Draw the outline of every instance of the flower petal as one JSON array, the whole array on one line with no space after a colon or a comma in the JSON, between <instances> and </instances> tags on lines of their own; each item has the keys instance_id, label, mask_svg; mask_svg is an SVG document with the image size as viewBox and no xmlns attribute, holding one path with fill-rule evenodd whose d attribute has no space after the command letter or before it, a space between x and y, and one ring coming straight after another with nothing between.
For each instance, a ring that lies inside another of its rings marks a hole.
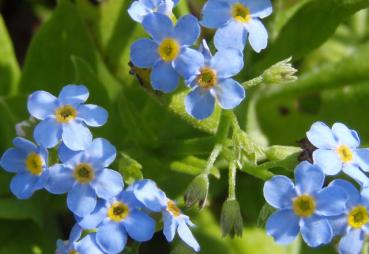
<instances>
[{"instance_id":1,"label":"flower petal","mask_svg":"<svg viewBox=\"0 0 369 254\"><path fill-rule=\"evenodd\" d=\"M59 100L65 105L74 105L83 103L87 100L89 96L89 92L86 86L82 85L68 85L64 87L63 88L59 95Z\"/></svg>"},{"instance_id":2,"label":"flower petal","mask_svg":"<svg viewBox=\"0 0 369 254\"><path fill-rule=\"evenodd\" d=\"M329 186L333 186L342 188L346 193L348 197L347 204L348 207L351 207L355 205L359 202L360 198L360 194L356 187L348 181L340 179L336 179L330 183Z\"/></svg>"},{"instance_id":3,"label":"flower petal","mask_svg":"<svg viewBox=\"0 0 369 254\"><path fill-rule=\"evenodd\" d=\"M69 166L73 167L77 164L75 163L79 163L81 159L83 151L74 151L70 149L63 143L59 146L58 150L58 154L59 158L63 163L68 165ZM74 162L71 162L72 161Z\"/></svg>"},{"instance_id":4,"label":"flower petal","mask_svg":"<svg viewBox=\"0 0 369 254\"><path fill-rule=\"evenodd\" d=\"M152 67L159 58L158 51L157 53L158 44L152 40L148 39L143 39L136 41L131 47L130 59L134 65L140 68L148 68Z\"/></svg>"},{"instance_id":5,"label":"flower petal","mask_svg":"<svg viewBox=\"0 0 369 254\"><path fill-rule=\"evenodd\" d=\"M348 223L347 220L347 215L345 214L337 216L332 216L328 218L330 224L331 224L333 231L334 235L342 235L346 232Z\"/></svg>"},{"instance_id":6,"label":"flower petal","mask_svg":"<svg viewBox=\"0 0 369 254\"><path fill-rule=\"evenodd\" d=\"M173 241L175 236L176 230L178 226L177 222L171 214L165 211L163 213L163 224L164 222L163 231L164 235L169 243Z\"/></svg>"},{"instance_id":7,"label":"flower petal","mask_svg":"<svg viewBox=\"0 0 369 254\"><path fill-rule=\"evenodd\" d=\"M143 212L139 211L132 211L129 215L123 222L126 229L130 237L135 240L139 242L144 242L150 240L153 236L155 232L155 221L148 215Z\"/></svg>"},{"instance_id":8,"label":"flower petal","mask_svg":"<svg viewBox=\"0 0 369 254\"><path fill-rule=\"evenodd\" d=\"M75 184L72 189L68 194L67 199L67 205L70 210L75 214L80 217L86 216L87 215L94 211L95 208L97 203L97 199L95 191L93 190L89 184Z\"/></svg>"},{"instance_id":9,"label":"flower petal","mask_svg":"<svg viewBox=\"0 0 369 254\"><path fill-rule=\"evenodd\" d=\"M315 147L323 149L333 149L337 146L337 142L332 132L332 131L325 123L321 122L315 122L311 127L309 131L306 133L309 140Z\"/></svg>"},{"instance_id":10,"label":"flower petal","mask_svg":"<svg viewBox=\"0 0 369 254\"><path fill-rule=\"evenodd\" d=\"M102 249L104 251L108 253L118 253L122 252L126 245L127 241L127 234L122 224L111 221L108 221L101 226L100 226L98 231L96 234L96 240L98 244Z\"/></svg>"},{"instance_id":11,"label":"flower petal","mask_svg":"<svg viewBox=\"0 0 369 254\"><path fill-rule=\"evenodd\" d=\"M352 131L345 125L341 123L335 123L332 127L332 131L336 139L339 143L339 144L343 144L351 148L355 148L359 146L360 144L360 140L358 140L356 135L353 135Z\"/></svg>"},{"instance_id":12,"label":"flower petal","mask_svg":"<svg viewBox=\"0 0 369 254\"><path fill-rule=\"evenodd\" d=\"M232 109L236 107L245 99L246 95L245 89L236 81L230 78L222 80L220 80L218 85L214 87L215 92L217 100L222 109Z\"/></svg>"},{"instance_id":13,"label":"flower petal","mask_svg":"<svg viewBox=\"0 0 369 254\"><path fill-rule=\"evenodd\" d=\"M154 14L149 14L145 16L142 22L142 24L146 32L151 35L153 39L157 42L160 42L171 34L173 30L173 24L170 18L167 16L163 14L159 13L152 13Z\"/></svg>"},{"instance_id":14,"label":"flower petal","mask_svg":"<svg viewBox=\"0 0 369 254\"><path fill-rule=\"evenodd\" d=\"M58 144L60 137L60 133L61 127L54 118L46 118L46 119L42 121L35 127L34 132L34 138L37 143L47 148L50 148L54 147Z\"/></svg>"},{"instance_id":15,"label":"flower petal","mask_svg":"<svg viewBox=\"0 0 369 254\"><path fill-rule=\"evenodd\" d=\"M76 250L78 253L79 254L104 254L104 253L98 246L96 240L96 234L94 233L90 233L77 243L77 247Z\"/></svg>"},{"instance_id":16,"label":"flower petal","mask_svg":"<svg viewBox=\"0 0 369 254\"><path fill-rule=\"evenodd\" d=\"M258 19L251 19L250 22L245 24L245 26L249 34L249 41L252 48L258 53L262 50L266 48L268 43L268 33L265 27L262 22Z\"/></svg>"},{"instance_id":17,"label":"flower petal","mask_svg":"<svg viewBox=\"0 0 369 254\"><path fill-rule=\"evenodd\" d=\"M181 45L191 46L192 45L196 42L199 37L201 31L200 26L197 19L192 15L185 15L180 18L177 22L174 28L173 33L173 37L175 38L179 41Z\"/></svg>"},{"instance_id":18,"label":"flower petal","mask_svg":"<svg viewBox=\"0 0 369 254\"><path fill-rule=\"evenodd\" d=\"M189 246L196 252L199 252L200 250L200 246L196 239L194 237L191 231L185 221L186 220L179 220L178 223L178 227L177 229L179 237Z\"/></svg>"},{"instance_id":19,"label":"flower petal","mask_svg":"<svg viewBox=\"0 0 369 254\"><path fill-rule=\"evenodd\" d=\"M293 210L285 209L284 210L280 210L272 214L269 218L266 224L266 230L268 235L272 236L277 243L285 245L290 243L294 241L297 236L299 232L299 218L291 211Z\"/></svg>"},{"instance_id":20,"label":"flower petal","mask_svg":"<svg viewBox=\"0 0 369 254\"><path fill-rule=\"evenodd\" d=\"M37 152L37 150L38 150L36 145L30 141L24 138L20 137L15 137L17 138L13 139L13 145L20 150L23 151L28 154L28 153L33 152Z\"/></svg>"},{"instance_id":21,"label":"flower petal","mask_svg":"<svg viewBox=\"0 0 369 254\"><path fill-rule=\"evenodd\" d=\"M244 65L243 58L243 54L240 50L228 48L229 49L223 49L218 51L214 56L211 61L211 67L215 69L219 78L228 78L234 76L240 72L243 69Z\"/></svg>"},{"instance_id":22,"label":"flower petal","mask_svg":"<svg viewBox=\"0 0 369 254\"><path fill-rule=\"evenodd\" d=\"M89 129L83 123L75 121L72 121L67 124L62 125L62 139L64 143L69 149L77 151L83 150L87 148L92 142L92 135Z\"/></svg>"},{"instance_id":23,"label":"flower petal","mask_svg":"<svg viewBox=\"0 0 369 254\"><path fill-rule=\"evenodd\" d=\"M218 29L215 34L214 41L216 48L219 50L227 48L234 48L239 50L242 51L245 47L246 42L248 33L247 32L245 28L241 23L233 21L229 22L225 26Z\"/></svg>"},{"instance_id":24,"label":"flower petal","mask_svg":"<svg viewBox=\"0 0 369 254\"><path fill-rule=\"evenodd\" d=\"M360 168L348 164L343 167L343 172L352 178L357 182L364 188L369 187L369 178L365 175L366 174L359 169Z\"/></svg>"},{"instance_id":25,"label":"flower petal","mask_svg":"<svg viewBox=\"0 0 369 254\"><path fill-rule=\"evenodd\" d=\"M103 126L107 121L108 117L108 112L103 108L96 105L89 104L85 104L78 107L78 117L82 119L88 126L97 127Z\"/></svg>"},{"instance_id":26,"label":"flower petal","mask_svg":"<svg viewBox=\"0 0 369 254\"><path fill-rule=\"evenodd\" d=\"M164 192L160 189L158 187L154 181L146 179L138 181L133 184L133 191L136 198L150 210L155 212L159 212L163 210L167 205L167 198Z\"/></svg>"},{"instance_id":27,"label":"flower petal","mask_svg":"<svg viewBox=\"0 0 369 254\"><path fill-rule=\"evenodd\" d=\"M327 219L324 218L316 215L312 215L311 217L305 218L301 220L300 221L301 234L303 238L307 245L311 247L315 247L319 246L323 244L328 244L332 239L333 235L333 231Z\"/></svg>"},{"instance_id":28,"label":"flower petal","mask_svg":"<svg viewBox=\"0 0 369 254\"><path fill-rule=\"evenodd\" d=\"M49 191L50 193L55 194L63 194L69 191L72 187L75 181L72 175L72 170L66 167L65 167L61 164L56 164L49 168L49 176L45 189Z\"/></svg>"},{"instance_id":29,"label":"flower petal","mask_svg":"<svg viewBox=\"0 0 369 254\"><path fill-rule=\"evenodd\" d=\"M27 172L23 172L25 173L20 173L14 176L10 184L10 189L13 194L19 199L27 199L31 197L34 192L35 191L40 189L44 186L37 186L38 184L39 177L32 175Z\"/></svg>"},{"instance_id":30,"label":"flower petal","mask_svg":"<svg viewBox=\"0 0 369 254\"><path fill-rule=\"evenodd\" d=\"M296 196L296 192L294 188L294 184L292 182L288 177L284 176L275 176L270 180L266 182L265 181L263 192L264 192L264 196L267 202L275 208L280 209L287 208L291 207L293 198Z\"/></svg>"},{"instance_id":31,"label":"flower petal","mask_svg":"<svg viewBox=\"0 0 369 254\"><path fill-rule=\"evenodd\" d=\"M214 98L209 91L203 89L199 87L196 87L188 94L185 100L185 107L187 112L192 116L199 120L202 120L208 117L213 113L215 104L215 100Z\"/></svg>"},{"instance_id":32,"label":"flower petal","mask_svg":"<svg viewBox=\"0 0 369 254\"><path fill-rule=\"evenodd\" d=\"M1 159L0 162L0 166L6 171L10 173L23 172L26 170L25 165L25 161L27 156L28 155L18 149L14 148L10 148L3 154Z\"/></svg>"},{"instance_id":33,"label":"flower petal","mask_svg":"<svg viewBox=\"0 0 369 254\"><path fill-rule=\"evenodd\" d=\"M128 10L128 12L131 18L137 22L141 23L143 19L146 15L150 13L150 10L140 1L134 1L131 5Z\"/></svg>"},{"instance_id":34,"label":"flower petal","mask_svg":"<svg viewBox=\"0 0 369 254\"><path fill-rule=\"evenodd\" d=\"M95 179L92 183L92 185L95 190L98 197L104 199L108 199L120 193L123 189L123 179L121 174L116 171L109 169L104 169L97 174Z\"/></svg>"},{"instance_id":35,"label":"flower petal","mask_svg":"<svg viewBox=\"0 0 369 254\"><path fill-rule=\"evenodd\" d=\"M356 149L355 152L354 159L354 163L358 165L363 171L368 172L369 172L369 149L365 148L366 149Z\"/></svg>"},{"instance_id":36,"label":"flower petal","mask_svg":"<svg viewBox=\"0 0 369 254\"><path fill-rule=\"evenodd\" d=\"M58 101L56 97L49 93L44 91L39 91L32 93L28 98L27 107L30 114L34 117L40 120L43 120L49 116L54 115L54 112L57 106Z\"/></svg>"},{"instance_id":37,"label":"flower petal","mask_svg":"<svg viewBox=\"0 0 369 254\"><path fill-rule=\"evenodd\" d=\"M106 202L102 200L99 200L93 212L92 213L82 217L77 217L77 221L80 226L85 229L93 229L97 228L102 221L107 217L107 211Z\"/></svg>"},{"instance_id":38,"label":"flower petal","mask_svg":"<svg viewBox=\"0 0 369 254\"><path fill-rule=\"evenodd\" d=\"M200 72L200 68L204 66L204 56L199 52L195 50L188 48L184 48L182 52L177 58L174 62L174 67L177 72L185 79L187 83L192 81Z\"/></svg>"},{"instance_id":39,"label":"flower petal","mask_svg":"<svg viewBox=\"0 0 369 254\"><path fill-rule=\"evenodd\" d=\"M348 196L344 190L340 187L333 186L329 186L319 191L316 195L317 208L316 213L320 215L327 216L334 216L342 214L346 207L346 203L348 199Z\"/></svg>"},{"instance_id":40,"label":"flower petal","mask_svg":"<svg viewBox=\"0 0 369 254\"><path fill-rule=\"evenodd\" d=\"M153 88L156 90L163 91L161 92L168 93L172 92L177 88L179 81L179 75L174 69L171 63L169 61L169 63L162 61L158 61L154 66L151 75L151 80Z\"/></svg>"},{"instance_id":41,"label":"flower petal","mask_svg":"<svg viewBox=\"0 0 369 254\"><path fill-rule=\"evenodd\" d=\"M306 161L302 161L299 165L298 164L295 170L295 177L296 187L300 192L300 194L310 194L321 189L324 183L325 176L321 169L317 166L313 165Z\"/></svg>"},{"instance_id":42,"label":"flower petal","mask_svg":"<svg viewBox=\"0 0 369 254\"><path fill-rule=\"evenodd\" d=\"M338 153L334 150L318 149L313 152L313 158L314 164L318 165L323 171L326 175L335 175L339 173L342 169L343 165L341 160L340 159Z\"/></svg>"},{"instance_id":43,"label":"flower petal","mask_svg":"<svg viewBox=\"0 0 369 254\"><path fill-rule=\"evenodd\" d=\"M98 165L98 167L107 167L115 160L116 156L116 148L107 140L103 138L97 138L93 140L91 145L84 151L84 153L93 163Z\"/></svg>"},{"instance_id":44,"label":"flower petal","mask_svg":"<svg viewBox=\"0 0 369 254\"><path fill-rule=\"evenodd\" d=\"M201 24L206 27L212 29L219 28L223 26L231 19L230 4L225 1L218 1L210 0L205 4L203 9L202 12L202 17Z\"/></svg>"},{"instance_id":45,"label":"flower petal","mask_svg":"<svg viewBox=\"0 0 369 254\"><path fill-rule=\"evenodd\" d=\"M359 229L354 229L350 231L346 234L346 235L342 237L339 243L339 253L342 254L358 254L360 253L363 246L364 240L364 233Z\"/></svg>"},{"instance_id":46,"label":"flower petal","mask_svg":"<svg viewBox=\"0 0 369 254\"><path fill-rule=\"evenodd\" d=\"M243 1L245 4L250 10L252 17L257 17L264 18L270 15L272 12L273 11L271 1L269 0L260 0L256 1L252 0L240 0Z\"/></svg>"}]
</instances>

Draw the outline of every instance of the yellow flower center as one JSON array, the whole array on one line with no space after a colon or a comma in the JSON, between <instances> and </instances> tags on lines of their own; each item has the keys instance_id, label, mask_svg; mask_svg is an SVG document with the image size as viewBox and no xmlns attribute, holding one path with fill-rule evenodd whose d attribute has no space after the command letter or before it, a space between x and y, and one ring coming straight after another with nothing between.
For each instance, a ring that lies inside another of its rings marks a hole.
<instances>
[{"instance_id":1,"label":"yellow flower center","mask_svg":"<svg viewBox=\"0 0 369 254\"><path fill-rule=\"evenodd\" d=\"M166 62L169 62L174 60L175 59L176 59L180 52L180 46L178 42L174 39L170 38L167 38L163 40L158 48L158 53L162 60Z\"/></svg>"},{"instance_id":2,"label":"yellow flower center","mask_svg":"<svg viewBox=\"0 0 369 254\"><path fill-rule=\"evenodd\" d=\"M369 217L367 209L363 206L356 206L358 207L354 207L350 212L348 216L348 224L352 227L357 229L360 228L369 222Z\"/></svg>"},{"instance_id":3,"label":"yellow flower center","mask_svg":"<svg viewBox=\"0 0 369 254\"><path fill-rule=\"evenodd\" d=\"M300 196L299 196L293 200L293 209L296 215L297 215L300 217L310 217L315 211L316 205L315 200L312 196L308 195L302 195Z\"/></svg>"},{"instance_id":4,"label":"yellow flower center","mask_svg":"<svg viewBox=\"0 0 369 254\"><path fill-rule=\"evenodd\" d=\"M171 213L173 216L178 217L181 213L181 211L172 200L169 200L167 203L167 211Z\"/></svg>"},{"instance_id":5,"label":"yellow flower center","mask_svg":"<svg viewBox=\"0 0 369 254\"><path fill-rule=\"evenodd\" d=\"M26 168L31 174L36 175L40 175L42 172L44 163L42 157L38 154L34 153L30 153L26 159L25 165L26 163Z\"/></svg>"},{"instance_id":6,"label":"yellow flower center","mask_svg":"<svg viewBox=\"0 0 369 254\"><path fill-rule=\"evenodd\" d=\"M91 165L84 163L82 163L75 167L73 174L74 177L79 183L84 184L91 182L94 179L95 175L94 170L91 166Z\"/></svg>"},{"instance_id":7,"label":"yellow flower center","mask_svg":"<svg viewBox=\"0 0 369 254\"><path fill-rule=\"evenodd\" d=\"M112 220L118 222L125 219L128 216L129 212L129 207L125 204L121 202L115 202L108 210L108 217Z\"/></svg>"},{"instance_id":8,"label":"yellow flower center","mask_svg":"<svg viewBox=\"0 0 369 254\"><path fill-rule=\"evenodd\" d=\"M232 6L232 17L239 22L246 23L250 21L252 17L251 18L251 13L249 9L250 8L245 7L244 5L240 3L237 3Z\"/></svg>"},{"instance_id":9,"label":"yellow flower center","mask_svg":"<svg viewBox=\"0 0 369 254\"><path fill-rule=\"evenodd\" d=\"M79 254L77 251L73 250L68 253L69 254Z\"/></svg>"},{"instance_id":10,"label":"yellow flower center","mask_svg":"<svg viewBox=\"0 0 369 254\"><path fill-rule=\"evenodd\" d=\"M77 117L77 111L73 106L69 105L65 105L56 109L55 113L56 117L56 120L61 123L67 123L73 120Z\"/></svg>"},{"instance_id":11,"label":"yellow flower center","mask_svg":"<svg viewBox=\"0 0 369 254\"><path fill-rule=\"evenodd\" d=\"M337 152L339 156L342 161L343 162L347 163L352 161L353 159L353 154L349 147L348 147L345 145L341 145L337 148Z\"/></svg>"},{"instance_id":12,"label":"yellow flower center","mask_svg":"<svg viewBox=\"0 0 369 254\"><path fill-rule=\"evenodd\" d=\"M200 69L200 73L197 77L197 81L200 87L201 87L205 89L209 89L213 87L217 84L218 80L217 78L217 74L215 70L208 67L207 67Z\"/></svg>"}]
</instances>

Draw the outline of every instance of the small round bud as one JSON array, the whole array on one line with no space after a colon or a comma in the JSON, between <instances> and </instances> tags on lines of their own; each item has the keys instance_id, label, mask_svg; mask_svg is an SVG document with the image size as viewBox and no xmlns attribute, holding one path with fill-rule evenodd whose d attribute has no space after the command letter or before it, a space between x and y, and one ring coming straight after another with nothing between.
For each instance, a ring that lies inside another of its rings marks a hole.
<instances>
[{"instance_id":1,"label":"small round bud","mask_svg":"<svg viewBox=\"0 0 369 254\"><path fill-rule=\"evenodd\" d=\"M223 238L224 237L228 235L232 238L236 236L241 237L243 232L243 220L239 204L237 200L228 200L224 202L221 213L221 218L220 220Z\"/></svg>"},{"instance_id":2,"label":"small round bud","mask_svg":"<svg viewBox=\"0 0 369 254\"><path fill-rule=\"evenodd\" d=\"M207 175L203 174L201 174L194 178L192 182L188 186L184 196L186 204L187 207L191 207L196 204L198 203L200 208L202 208L205 206L207 198L209 186L209 180Z\"/></svg>"},{"instance_id":3,"label":"small round bud","mask_svg":"<svg viewBox=\"0 0 369 254\"><path fill-rule=\"evenodd\" d=\"M263 80L266 84L277 84L294 81L298 79L295 75L297 71L292 65L290 62L292 58L289 58L277 63L268 69L262 74Z\"/></svg>"}]
</instances>

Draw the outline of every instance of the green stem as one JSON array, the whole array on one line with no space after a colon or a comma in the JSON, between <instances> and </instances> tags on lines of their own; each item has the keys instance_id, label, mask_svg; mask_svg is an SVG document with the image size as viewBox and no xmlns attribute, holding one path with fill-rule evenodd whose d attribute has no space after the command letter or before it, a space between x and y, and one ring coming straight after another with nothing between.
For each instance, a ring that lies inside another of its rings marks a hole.
<instances>
[{"instance_id":1,"label":"green stem","mask_svg":"<svg viewBox=\"0 0 369 254\"><path fill-rule=\"evenodd\" d=\"M228 186L229 187L228 194L228 200L236 200L236 176L237 168L236 163L233 159L230 163L229 169L229 173Z\"/></svg>"},{"instance_id":2,"label":"green stem","mask_svg":"<svg viewBox=\"0 0 369 254\"><path fill-rule=\"evenodd\" d=\"M209 157L207 165L203 172L203 174L208 175L210 174L211 170L213 167L216 160L219 156L219 155L223 148L223 145L221 144L216 144L211 153Z\"/></svg>"},{"instance_id":3,"label":"green stem","mask_svg":"<svg viewBox=\"0 0 369 254\"><path fill-rule=\"evenodd\" d=\"M263 83L263 78L264 77L261 76L257 77L253 79L242 83L241 85L247 89L261 84Z\"/></svg>"},{"instance_id":4,"label":"green stem","mask_svg":"<svg viewBox=\"0 0 369 254\"><path fill-rule=\"evenodd\" d=\"M361 254L369 254L369 242L367 241L365 241L363 246Z\"/></svg>"}]
</instances>

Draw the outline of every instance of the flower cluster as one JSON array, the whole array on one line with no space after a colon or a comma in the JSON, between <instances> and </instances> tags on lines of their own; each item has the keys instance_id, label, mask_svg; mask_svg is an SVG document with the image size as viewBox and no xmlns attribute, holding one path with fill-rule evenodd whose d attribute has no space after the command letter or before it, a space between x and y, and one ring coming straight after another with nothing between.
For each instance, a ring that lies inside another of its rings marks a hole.
<instances>
[{"instance_id":1,"label":"flower cluster","mask_svg":"<svg viewBox=\"0 0 369 254\"><path fill-rule=\"evenodd\" d=\"M172 12L173 7L177 4L177 1L167 0L139 0L133 2L128 11L133 20L141 23L152 39L140 39L131 46L131 60L134 66L141 68L147 68L151 70L150 78L152 87L157 90L167 93L173 92L178 86L181 76L190 90L185 100L185 108L188 113L199 120L206 119L214 112L215 102L223 109L232 109L238 106L246 97L245 89L236 81L232 78L243 69L243 52L248 37L251 47L258 53L267 46L268 34L260 19L269 16L273 10L270 0L260 0L256 1L246 0L209 0L204 6L202 13L203 19L199 22L193 15L185 15L177 21ZM218 52L213 56L210 51L205 40L199 39L201 29L200 25L217 30L214 37L214 43ZM197 43L201 44L197 50L190 48Z\"/></svg>"},{"instance_id":2,"label":"flower cluster","mask_svg":"<svg viewBox=\"0 0 369 254\"><path fill-rule=\"evenodd\" d=\"M264 184L264 196L267 202L278 210L268 218L266 226L267 233L273 237L278 244L290 244L300 232L304 241L311 247L316 247L330 243L335 236L341 236L338 248L340 254L357 254L361 251L365 237L369 234L369 190L368 179L364 172L369 172L369 149L359 148L360 140L357 132L348 128L344 124L336 123L330 128L322 122L315 122L307 133L308 139L315 148L312 155L313 159L313 164L306 161L301 162L295 169L295 184L288 178L284 176L275 176ZM357 182L361 188L360 193L356 187L347 180L335 179L325 187L325 175L336 175L342 171Z\"/></svg>"},{"instance_id":3,"label":"flower cluster","mask_svg":"<svg viewBox=\"0 0 369 254\"><path fill-rule=\"evenodd\" d=\"M188 217L182 214L174 201L168 199L162 190L157 187L155 183L149 180L138 181L124 189L124 183L122 175L118 172L109 168L116 158L116 149L110 142L102 138L93 139L90 131L87 126L97 127L105 124L108 117L107 111L96 105L84 104L89 95L88 89L81 85L67 85L61 91L58 98L45 91L36 91L28 97L28 109L31 116L39 120L33 132L34 143L22 137L18 137L13 140L14 147L5 152L0 161L0 166L8 172L17 174L10 183L10 189L15 196L20 199L26 199L31 197L36 190L44 189L53 194L67 194L67 206L73 213L77 222L71 232L69 240L65 242L59 240L57 244L57 254L116 254L123 251L127 243L128 237L138 242L148 241L153 237L156 227L156 222L151 215L159 212L163 214L164 228L164 233L168 241L173 242L176 230L180 238L197 252L201 249L188 227L194 226ZM59 162L49 166L48 148L57 151ZM82 234L86 230L94 233Z\"/></svg>"}]
</instances>

